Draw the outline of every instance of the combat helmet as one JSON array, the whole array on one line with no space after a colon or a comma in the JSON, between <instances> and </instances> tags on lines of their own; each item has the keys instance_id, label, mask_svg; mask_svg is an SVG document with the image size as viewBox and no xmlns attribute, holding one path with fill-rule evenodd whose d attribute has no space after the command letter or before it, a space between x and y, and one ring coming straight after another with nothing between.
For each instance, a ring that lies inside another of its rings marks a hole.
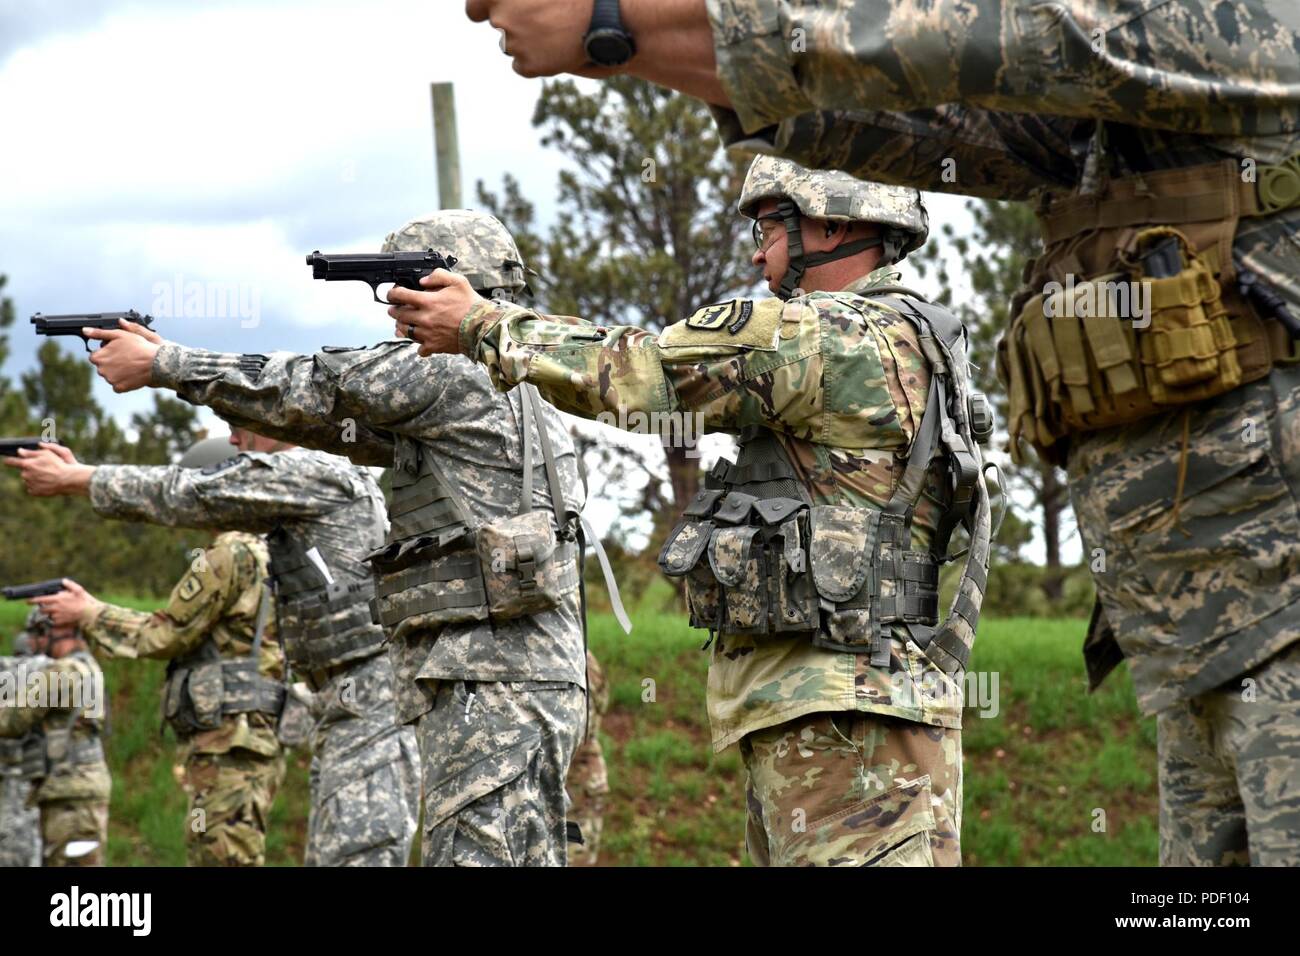
<instances>
[{"instance_id":1,"label":"combat helmet","mask_svg":"<svg viewBox=\"0 0 1300 956\"><path fill-rule=\"evenodd\" d=\"M382 248L382 252L417 252L429 249L457 257L453 271L463 275L477 292L486 297L516 300L520 292L527 290L527 270L513 238L501 222L489 214L464 209L438 210L413 219L388 236Z\"/></svg>"},{"instance_id":2,"label":"combat helmet","mask_svg":"<svg viewBox=\"0 0 1300 956\"><path fill-rule=\"evenodd\" d=\"M778 199L777 213L785 222L790 264L781 281L779 296L786 299L793 295L807 268L852 255L877 245L882 247L881 265L900 262L906 255L922 246L928 237L928 214L917 189L863 181L837 170L810 170L785 159L758 155L749 168L739 202L739 213L754 220L759 204L766 199ZM850 241L829 252L805 254L803 250L799 216L835 222L863 222L881 226L880 237Z\"/></svg>"},{"instance_id":3,"label":"combat helmet","mask_svg":"<svg viewBox=\"0 0 1300 956\"><path fill-rule=\"evenodd\" d=\"M238 454L238 450L225 438L212 437L199 440L192 445L185 451L178 463L179 467L190 469L206 469Z\"/></svg>"}]
</instances>

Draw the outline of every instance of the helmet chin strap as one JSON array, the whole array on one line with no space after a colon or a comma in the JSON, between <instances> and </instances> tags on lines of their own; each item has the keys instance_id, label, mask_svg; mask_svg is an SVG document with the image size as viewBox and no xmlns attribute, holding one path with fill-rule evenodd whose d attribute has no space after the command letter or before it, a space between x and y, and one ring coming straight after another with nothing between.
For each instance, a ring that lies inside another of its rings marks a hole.
<instances>
[{"instance_id":1,"label":"helmet chin strap","mask_svg":"<svg viewBox=\"0 0 1300 956\"><path fill-rule=\"evenodd\" d=\"M776 212L781 216L785 226L787 237L788 265L776 295L784 301L794 296L807 269L855 255L870 248L884 245L880 237L870 237L842 244L833 250L805 254L802 241L801 227L802 215L791 200L780 200Z\"/></svg>"}]
</instances>

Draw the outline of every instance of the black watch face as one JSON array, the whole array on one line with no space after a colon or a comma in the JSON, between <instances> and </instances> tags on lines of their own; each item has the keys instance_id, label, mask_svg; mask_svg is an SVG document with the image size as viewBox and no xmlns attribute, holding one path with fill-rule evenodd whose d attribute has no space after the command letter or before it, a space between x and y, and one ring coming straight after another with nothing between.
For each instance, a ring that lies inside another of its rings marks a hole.
<instances>
[{"instance_id":1,"label":"black watch face","mask_svg":"<svg viewBox=\"0 0 1300 956\"><path fill-rule=\"evenodd\" d=\"M611 66L623 65L631 57L633 50L629 37L620 31L612 30L600 30L591 32L585 39L585 49L590 60L598 65Z\"/></svg>"}]
</instances>

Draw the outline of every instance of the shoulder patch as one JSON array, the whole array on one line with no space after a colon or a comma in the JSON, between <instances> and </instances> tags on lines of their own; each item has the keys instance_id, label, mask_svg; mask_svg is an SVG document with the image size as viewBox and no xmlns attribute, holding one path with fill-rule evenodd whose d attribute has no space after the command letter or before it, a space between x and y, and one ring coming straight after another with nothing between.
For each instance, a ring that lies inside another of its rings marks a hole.
<instances>
[{"instance_id":1,"label":"shoulder patch","mask_svg":"<svg viewBox=\"0 0 1300 956\"><path fill-rule=\"evenodd\" d=\"M207 476L215 475L239 466L245 460L242 453L237 453L229 457L220 461L207 466L200 470L200 475Z\"/></svg>"},{"instance_id":2,"label":"shoulder patch","mask_svg":"<svg viewBox=\"0 0 1300 956\"><path fill-rule=\"evenodd\" d=\"M180 598L187 601L192 599L202 591L202 585L195 573L191 572L182 580L178 586L177 593Z\"/></svg>"},{"instance_id":3,"label":"shoulder patch","mask_svg":"<svg viewBox=\"0 0 1300 956\"><path fill-rule=\"evenodd\" d=\"M659 336L658 343L661 347L728 346L761 350L775 350L777 346L777 335L784 303L774 298L760 300L738 299L701 308L686 320L667 327Z\"/></svg>"}]
</instances>

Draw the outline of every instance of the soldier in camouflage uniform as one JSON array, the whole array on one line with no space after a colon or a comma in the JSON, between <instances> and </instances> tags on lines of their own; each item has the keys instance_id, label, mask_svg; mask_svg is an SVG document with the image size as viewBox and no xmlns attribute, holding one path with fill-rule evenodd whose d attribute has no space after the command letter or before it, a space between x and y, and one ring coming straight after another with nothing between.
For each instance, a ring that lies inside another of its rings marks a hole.
<instances>
[{"instance_id":1,"label":"soldier in camouflage uniform","mask_svg":"<svg viewBox=\"0 0 1300 956\"><path fill-rule=\"evenodd\" d=\"M603 748L598 735L602 719L608 708L609 692L604 671L594 654L588 650L586 657L587 688L590 701L586 733L574 753L566 781L566 789L570 798L568 818L578 826L583 842L570 850L569 865L594 866L598 861L607 798L610 788Z\"/></svg>"},{"instance_id":2,"label":"soldier in camouflage uniform","mask_svg":"<svg viewBox=\"0 0 1300 956\"><path fill-rule=\"evenodd\" d=\"M211 407L229 421L275 437L348 455L355 463L395 468L389 542L370 556L378 576L377 611L390 632L400 721L415 724L423 764L424 818L422 861L425 865L563 865L566 859L564 777L582 732L585 708L583 643L573 525L584 501L571 440L556 411L533 398L544 429L530 428L526 450L524 392L500 395L482 370L459 356L423 362L410 341L387 341L368 348L327 348L313 355L234 355L187 348L141 332L105 332L107 343L94 357L99 372L119 390L154 384ZM385 251L440 250L457 256L456 270L484 295L512 298L525 287L525 270L512 238L491 215L446 209L407 224L387 239ZM526 574L550 608L520 611L516 598ZM517 526L536 563L524 562L503 536L488 537L504 526ZM534 451L529 481L525 483L525 450Z\"/></svg>"},{"instance_id":3,"label":"soldier in camouflage uniform","mask_svg":"<svg viewBox=\"0 0 1300 956\"><path fill-rule=\"evenodd\" d=\"M964 359L943 358L953 371L930 397L940 323L957 321L898 285L894 264L925 241L928 221L917 191L862 183L840 173L817 173L765 157L750 167L740 211L755 220L756 263L782 299L738 300L706 307L660 334L540 314L504 303L474 303L455 280L437 273L425 282L441 292L395 292L391 298L412 304L396 313L426 348L458 347L484 364L500 387L532 382L559 408L588 417L614 411L700 414L704 429L741 432L738 462L720 464L665 546L659 562L669 574L686 576L693 624L715 631L707 694L715 751L738 744L748 773L749 855L760 865L957 865L960 861L961 779L961 674L974 632L987 557L987 509L980 508L976 548L979 570L963 581L955 631L925 627L937 622L937 558L921 550L937 540L937 511L923 500L915 523L903 515L917 505L948 388L965 405ZM883 593L874 599L861 556L880 546L887 566L894 546L907 548L901 575L878 574ZM978 450L966 438L963 412L950 435L977 472ZM900 538L875 533L884 513L897 516ZM880 633L885 604L897 610L899 624ZM819 620L811 576L828 614Z\"/></svg>"},{"instance_id":4,"label":"soldier in camouflage uniform","mask_svg":"<svg viewBox=\"0 0 1300 956\"><path fill-rule=\"evenodd\" d=\"M1300 864L1300 650L1300 324L1300 31L1291 3L1188 0L1126 5L1107 0L989 0L786 2L779 0L695 0L655 6L654 22L644 19L649 0L624 0L639 51L625 70L713 102L724 142L888 182L999 199L1036 201L1046 248L1014 305L1000 370L1011 385L1013 432L1068 469L1071 496L1100 600L1084 650L1092 686L1127 657L1142 712L1158 717L1161 861L1167 865ZM1180 253L1212 276L1190 300L1210 314L1190 335L1177 315L1161 370L1134 368L1133 354L1161 352L1154 337L1141 346L1136 327L1085 351L1068 322L1045 334L1032 313L1046 285L1129 270L1140 232L1175 227L1186 237ZM574 22L588 11L560 0L471 0L470 15L504 28L516 66L533 75L585 68ZM1174 397L1152 394L1188 370L1198 374ZM1278 297L1243 296L1237 286L1248 274ZM1129 406L1140 416L1091 415L1089 405L1110 412ZM1046 359L1025 359L1026 344Z\"/></svg>"},{"instance_id":5,"label":"soldier in camouflage uniform","mask_svg":"<svg viewBox=\"0 0 1300 956\"><path fill-rule=\"evenodd\" d=\"M175 526L238 530L268 535L279 633L291 668L309 684L320 714L312 736L311 802L305 864L322 866L406 866L418 822L418 757L413 734L397 722L392 665L384 649L384 632L372 619L369 600L374 592L364 554L382 543L385 527L383 495L369 472L335 456L305 449L236 429L220 461L200 470L173 466L79 465L68 449L51 444L16 461L32 494L87 495L101 516Z\"/></svg>"},{"instance_id":6,"label":"soldier in camouflage uniform","mask_svg":"<svg viewBox=\"0 0 1300 956\"><path fill-rule=\"evenodd\" d=\"M34 653L41 657L41 666L27 670L28 688L39 673L43 696L0 700L0 738L24 740L23 771L34 786L30 799L39 808L43 861L46 867L95 867L104 865L111 779L104 757L101 735L106 704L101 670L76 626L54 624L46 615L33 611L26 624Z\"/></svg>"},{"instance_id":7,"label":"soldier in camouflage uniform","mask_svg":"<svg viewBox=\"0 0 1300 956\"><path fill-rule=\"evenodd\" d=\"M188 572L176 585L166 606L152 614L101 602L72 581L62 593L41 599L42 606L56 622L79 622L95 653L115 658L168 660L168 679L163 688L163 715L178 735L182 785L189 799L185 834L188 866L260 866L264 864L267 821L286 766L276 730L283 693L284 661L269 612L268 557L264 541L246 532L223 532L195 557ZM235 697L230 667L249 661L264 681L271 707ZM224 695L219 687L207 698L199 692L201 663L210 660L226 666Z\"/></svg>"},{"instance_id":8,"label":"soldier in camouflage uniform","mask_svg":"<svg viewBox=\"0 0 1300 956\"><path fill-rule=\"evenodd\" d=\"M39 811L29 798L32 792L32 783L23 773L24 738L0 738L0 867L40 867L42 858ZM15 638L12 658L0 657L0 680L12 680L15 687L26 682L28 668L45 666L49 659L33 656L28 635L24 630Z\"/></svg>"}]
</instances>

